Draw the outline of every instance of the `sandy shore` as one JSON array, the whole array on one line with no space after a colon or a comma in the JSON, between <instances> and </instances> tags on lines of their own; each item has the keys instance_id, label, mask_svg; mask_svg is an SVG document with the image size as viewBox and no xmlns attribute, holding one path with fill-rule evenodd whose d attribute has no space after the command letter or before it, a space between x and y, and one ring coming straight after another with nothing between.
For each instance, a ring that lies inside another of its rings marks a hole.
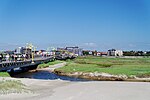
<instances>
[{"instance_id":1,"label":"sandy shore","mask_svg":"<svg viewBox=\"0 0 150 100\"><path fill-rule=\"evenodd\" d=\"M66 84L70 83L70 82L58 80L41 80L35 79L19 78L11 78L7 77L5 78L0 78L1 81L2 79L9 80L19 80L24 84L26 85L29 90L30 88L30 92L28 93L22 93L16 94L18 93L5 94L7 95L1 94L0 96L0 100L21 100L19 99L24 100L28 99L31 100L42 100L39 98L47 97L51 96L54 92L54 89L58 88L56 87L61 87L66 85Z\"/></svg>"},{"instance_id":2,"label":"sandy shore","mask_svg":"<svg viewBox=\"0 0 150 100\"><path fill-rule=\"evenodd\" d=\"M150 83L144 82L122 82L116 81L118 82L102 81L96 81L78 82L74 82L58 80L44 80L28 79L14 79L16 80L21 80L31 91L30 93L12 94L4 95L0 95L0 100L149 100L150 87ZM8 79L13 79L15 78L5 78Z\"/></svg>"},{"instance_id":3,"label":"sandy shore","mask_svg":"<svg viewBox=\"0 0 150 100\"><path fill-rule=\"evenodd\" d=\"M19 80L24 84L25 84L30 91L29 93L19 93L21 94L14 93L5 95L1 94L0 95L0 100L149 100L150 87L150 83L148 82L133 82L113 81L79 81L77 82L73 81L55 80L41 80L37 79L17 78L10 78L8 77L4 79L13 80ZM61 63L63 64L58 64L54 66L50 66L49 68L41 69L38 70L53 70L56 68L63 66L66 63ZM1 81L4 78L0 78Z\"/></svg>"}]
</instances>

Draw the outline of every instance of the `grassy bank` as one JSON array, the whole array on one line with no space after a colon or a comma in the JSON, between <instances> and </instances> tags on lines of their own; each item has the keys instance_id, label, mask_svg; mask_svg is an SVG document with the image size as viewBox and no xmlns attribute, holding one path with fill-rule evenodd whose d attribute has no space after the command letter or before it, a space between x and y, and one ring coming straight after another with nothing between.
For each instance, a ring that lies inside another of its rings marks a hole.
<instances>
[{"instance_id":1,"label":"grassy bank","mask_svg":"<svg viewBox=\"0 0 150 100\"><path fill-rule=\"evenodd\" d=\"M5 72L0 72L0 77L10 77L9 73Z\"/></svg>"},{"instance_id":2,"label":"grassy bank","mask_svg":"<svg viewBox=\"0 0 150 100\"><path fill-rule=\"evenodd\" d=\"M4 80L0 80L0 94L7 94L12 93L16 93L29 92L29 88L28 90L25 85L22 83L20 82L22 81L14 80L6 80L2 79Z\"/></svg>"},{"instance_id":3,"label":"grassy bank","mask_svg":"<svg viewBox=\"0 0 150 100\"><path fill-rule=\"evenodd\" d=\"M51 66L49 65L53 65L58 64L63 62L64 61L56 60L51 62L45 63L38 65L38 68L45 68Z\"/></svg>"},{"instance_id":4,"label":"grassy bank","mask_svg":"<svg viewBox=\"0 0 150 100\"><path fill-rule=\"evenodd\" d=\"M119 74L124 74L128 76L133 75L141 77L150 77L150 58L112 58L96 57L79 57L74 60L70 61L67 62L67 65L61 68L57 69L57 70L65 72L104 72L106 73L118 75Z\"/></svg>"}]
</instances>

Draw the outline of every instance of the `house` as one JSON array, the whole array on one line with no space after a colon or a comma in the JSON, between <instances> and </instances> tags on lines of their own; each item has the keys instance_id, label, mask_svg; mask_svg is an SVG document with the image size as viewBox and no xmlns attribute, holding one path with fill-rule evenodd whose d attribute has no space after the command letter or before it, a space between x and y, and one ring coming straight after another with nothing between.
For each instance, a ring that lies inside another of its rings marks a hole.
<instances>
[{"instance_id":1,"label":"house","mask_svg":"<svg viewBox=\"0 0 150 100\"><path fill-rule=\"evenodd\" d=\"M97 52L97 56L107 56L107 52Z\"/></svg>"},{"instance_id":2,"label":"house","mask_svg":"<svg viewBox=\"0 0 150 100\"><path fill-rule=\"evenodd\" d=\"M108 49L107 56L123 56L123 51L122 50L110 49L109 51Z\"/></svg>"}]
</instances>

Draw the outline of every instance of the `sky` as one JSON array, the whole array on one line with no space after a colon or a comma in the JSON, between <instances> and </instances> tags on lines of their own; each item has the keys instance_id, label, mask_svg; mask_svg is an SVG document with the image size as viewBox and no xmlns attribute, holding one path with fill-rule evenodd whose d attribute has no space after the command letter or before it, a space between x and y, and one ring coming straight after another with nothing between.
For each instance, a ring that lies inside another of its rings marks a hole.
<instances>
[{"instance_id":1,"label":"sky","mask_svg":"<svg viewBox=\"0 0 150 100\"><path fill-rule=\"evenodd\" d=\"M18 46L23 46L27 43L31 43L40 49L44 49L48 47L55 47L74 46L78 46L84 49L97 50L101 51L105 51L112 48L116 49L125 50L150 50L150 0L0 0L0 33L1 37L0 42L0 50L11 50Z\"/></svg>"}]
</instances>

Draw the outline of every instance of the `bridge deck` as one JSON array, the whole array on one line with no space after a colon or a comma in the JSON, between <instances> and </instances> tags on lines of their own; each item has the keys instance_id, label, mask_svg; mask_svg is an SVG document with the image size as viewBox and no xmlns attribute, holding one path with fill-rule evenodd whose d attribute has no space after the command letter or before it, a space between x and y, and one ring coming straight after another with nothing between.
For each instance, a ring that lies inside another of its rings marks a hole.
<instances>
[{"instance_id":1,"label":"bridge deck","mask_svg":"<svg viewBox=\"0 0 150 100\"><path fill-rule=\"evenodd\" d=\"M20 67L21 68L25 67L36 66L42 63L44 63L54 60L54 58L52 55L51 57L41 58L43 57L39 58L35 58L34 60L34 64L31 59L29 59L25 61L21 61L13 62L15 61L8 62L4 61L6 62L1 62L0 65L0 71L4 71L11 70L11 69Z\"/></svg>"}]
</instances>

